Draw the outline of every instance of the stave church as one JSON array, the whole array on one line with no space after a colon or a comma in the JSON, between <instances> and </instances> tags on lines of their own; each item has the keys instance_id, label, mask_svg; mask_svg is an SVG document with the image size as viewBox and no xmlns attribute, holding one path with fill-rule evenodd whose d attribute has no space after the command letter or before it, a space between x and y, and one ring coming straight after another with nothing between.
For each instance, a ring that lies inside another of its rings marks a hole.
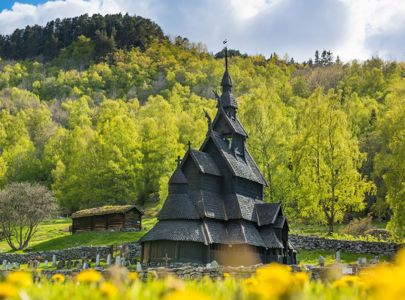
<instances>
[{"instance_id":1,"label":"stave church","mask_svg":"<svg viewBox=\"0 0 405 300\"><path fill-rule=\"evenodd\" d=\"M174 262L185 262L205 264L215 261L222 265L249 265L274 262L289 264L296 264L296 252L288 241L288 223L279 203L264 203L263 191L266 186L265 180L246 147L247 133L237 117L237 102L232 93L232 83L228 68L227 50L225 47L225 71L221 82L222 90L221 96L216 96L218 101L216 117L212 120L207 113L208 129L205 140L199 149L193 149L190 144L183 159L178 159L177 167L169 181L169 194L158 216L158 223L140 240L142 247L142 263Z\"/></svg>"}]
</instances>

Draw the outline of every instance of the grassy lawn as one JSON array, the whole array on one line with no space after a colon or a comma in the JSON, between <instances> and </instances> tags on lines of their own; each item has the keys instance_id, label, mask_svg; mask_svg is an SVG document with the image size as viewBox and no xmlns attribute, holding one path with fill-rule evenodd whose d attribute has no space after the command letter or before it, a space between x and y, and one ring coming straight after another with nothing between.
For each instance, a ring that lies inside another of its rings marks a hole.
<instances>
[{"instance_id":1,"label":"grassy lawn","mask_svg":"<svg viewBox=\"0 0 405 300\"><path fill-rule=\"evenodd\" d=\"M325 259L325 264L331 264L335 263L335 252L331 250L300 250L297 256L300 263L307 264L318 264L318 259L321 254ZM341 252L341 263L356 263L357 259L361 257L365 257L369 261L375 258L375 255L369 254L358 254L346 252ZM380 257L380 261L388 261L389 257L384 256Z\"/></svg>"},{"instance_id":2,"label":"grassy lawn","mask_svg":"<svg viewBox=\"0 0 405 300\"><path fill-rule=\"evenodd\" d=\"M347 234L343 234L342 231L347 224L336 224L334 229L335 232L331 235L327 235L327 226L325 225L314 224L292 223L290 226L290 233L293 234L306 235L336 239L352 240L375 241L379 241L375 237L369 236L361 236L357 237ZM386 228L386 223L384 222L373 221L371 226L375 228Z\"/></svg>"},{"instance_id":3,"label":"grassy lawn","mask_svg":"<svg viewBox=\"0 0 405 300\"><path fill-rule=\"evenodd\" d=\"M142 220L143 231L139 232L95 232L81 233L73 235L68 230L72 220L68 218L55 219L46 221L40 224L36 233L33 237L29 244L29 248L24 251L33 251L56 250L80 246L92 246L115 245L136 241L146 233L157 222L155 217L149 217ZM0 252L6 252L11 250L6 241L0 241Z\"/></svg>"}]
</instances>

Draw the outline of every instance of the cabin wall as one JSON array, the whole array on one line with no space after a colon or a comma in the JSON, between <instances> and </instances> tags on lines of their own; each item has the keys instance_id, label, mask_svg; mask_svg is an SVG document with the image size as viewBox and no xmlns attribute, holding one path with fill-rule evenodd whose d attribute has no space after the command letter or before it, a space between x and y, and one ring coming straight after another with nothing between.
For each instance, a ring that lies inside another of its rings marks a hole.
<instances>
[{"instance_id":1,"label":"cabin wall","mask_svg":"<svg viewBox=\"0 0 405 300\"><path fill-rule=\"evenodd\" d=\"M135 210L128 211L125 215L124 228L126 229L130 229L141 230L141 215L134 209Z\"/></svg>"},{"instance_id":2,"label":"cabin wall","mask_svg":"<svg viewBox=\"0 0 405 300\"><path fill-rule=\"evenodd\" d=\"M142 225L141 221L142 215L135 209L134 209L126 213L121 213L105 215L100 215L77 218L72 220L72 233L86 232L91 231L109 231L132 230L141 230Z\"/></svg>"}]
</instances>

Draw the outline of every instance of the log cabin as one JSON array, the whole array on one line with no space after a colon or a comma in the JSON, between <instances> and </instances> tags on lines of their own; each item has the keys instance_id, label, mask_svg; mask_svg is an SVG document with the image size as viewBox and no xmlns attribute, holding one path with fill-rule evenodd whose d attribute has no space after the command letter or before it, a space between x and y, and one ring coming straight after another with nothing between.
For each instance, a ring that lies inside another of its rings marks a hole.
<instances>
[{"instance_id":1,"label":"log cabin","mask_svg":"<svg viewBox=\"0 0 405 300\"><path fill-rule=\"evenodd\" d=\"M71 215L72 221L72 225L71 230L73 234L75 233L93 231L140 231L142 224L142 217L143 213L133 205L122 205L118 206L105 206L81 210L76 212Z\"/></svg>"}]
</instances>

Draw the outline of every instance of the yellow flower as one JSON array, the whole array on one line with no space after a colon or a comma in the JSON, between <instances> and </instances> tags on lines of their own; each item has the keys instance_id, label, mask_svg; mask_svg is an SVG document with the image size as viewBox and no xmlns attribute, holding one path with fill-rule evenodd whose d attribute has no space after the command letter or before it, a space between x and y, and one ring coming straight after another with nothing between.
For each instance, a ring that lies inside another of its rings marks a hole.
<instances>
[{"instance_id":1,"label":"yellow flower","mask_svg":"<svg viewBox=\"0 0 405 300\"><path fill-rule=\"evenodd\" d=\"M0 299L13 298L17 298L18 296L18 289L13 285L9 283L1 283L0 281Z\"/></svg>"},{"instance_id":2,"label":"yellow flower","mask_svg":"<svg viewBox=\"0 0 405 300\"><path fill-rule=\"evenodd\" d=\"M293 284L295 288L300 289L304 286L309 282L309 277L307 273L303 272L296 272L298 273L293 273L292 276Z\"/></svg>"},{"instance_id":3,"label":"yellow flower","mask_svg":"<svg viewBox=\"0 0 405 300\"><path fill-rule=\"evenodd\" d=\"M128 278L130 281L134 281L138 279L139 276L137 272L129 272L128 274Z\"/></svg>"},{"instance_id":4,"label":"yellow flower","mask_svg":"<svg viewBox=\"0 0 405 300\"><path fill-rule=\"evenodd\" d=\"M164 300L210 300L211 298L201 293L185 289L187 290L177 290L171 293L164 298Z\"/></svg>"},{"instance_id":5,"label":"yellow flower","mask_svg":"<svg viewBox=\"0 0 405 300\"><path fill-rule=\"evenodd\" d=\"M256 270L256 275L257 283L253 289L251 288L248 290L252 293L259 295L265 299L270 298L270 299L275 298L281 297L293 291L293 277L289 266L277 264L274 263L269 265L262 267Z\"/></svg>"},{"instance_id":6,"label":"yellow flower","mask_svg":"<svg viewBox=\"0 0 405 300\"><path fill-rule=\"evenodd\" d=\"M118 288L112 284L108 282L103 282L100 287L100 292L101 290L102 295L110 299L115 298L118 294Z\"/></svg>"},{"instance_id":7,"label":"yellow flower","mask_svg":"<svg viewBox=\"0 0 405 300\"><path fill-rule=\"evenodd\" d=\"M91 270L85 270L79 273L76 277L76 279L78 282L87 283L99 282L102 278L102 276L99 272L89 269Z\"/></svg>"},{"instance_id":8,"label":"yellow flower","mask_svg":"<svg viewBox=\"0 0 405 300\"><path fill-rule=\"evenodd\" d=\"M18 272L13 272L8 275L7 278L7 282L8 282L17 286L23 287L27 287L31 286L33 282L32 279L32 275L29 273L22 271L16 271Z\"/></svg>"},{"instance_id":9,"label":"yellow flower","mask_svg":"<svg viewBox=\"0 0 405 300\"><path fill-rule=\"evenodd\" d=\"M64 275L60 274L54 274L51 278L52 281L59 283L63 283L65 280L65 279Z\"/></svg>"},{"instance_id":10,"label":"yellow flower","mask_svg":"<svg viewBox=\"0 0 405 300\"><path fill-rule=\"evenodd\" d=\"M231 278L231 274L226 272L223 274L223 276L225 279L230 278Z\"/></svg>"}]
</instances>

